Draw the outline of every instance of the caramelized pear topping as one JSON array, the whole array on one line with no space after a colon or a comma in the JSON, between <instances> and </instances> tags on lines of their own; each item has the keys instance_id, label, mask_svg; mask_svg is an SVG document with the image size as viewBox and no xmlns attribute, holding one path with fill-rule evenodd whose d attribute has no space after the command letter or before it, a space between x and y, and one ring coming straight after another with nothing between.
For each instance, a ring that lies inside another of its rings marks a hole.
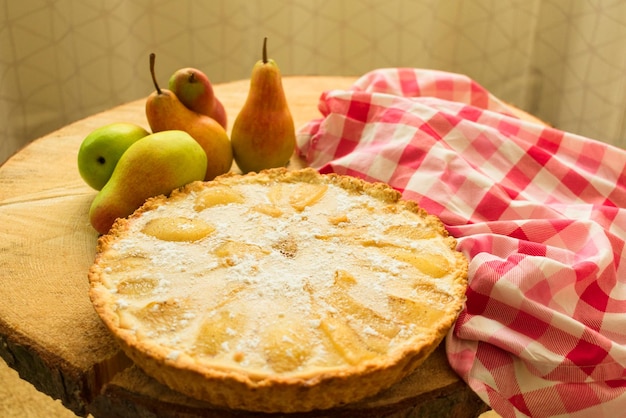
<instances>
[{"instance_id":1,"label":"caramelized pear topping","mask_svg":"<svg viewBox=\"0 0 626 418\"><path fill-rule=\"evenodd\" d=\"M139 296L146 295L152 292L154 288L158 285L158 281L153 278L139 278L131 277L121 281L117 286L117 291L119 294L133 296Z\"/></svg>"},{"instance_id":2,"label":"caramelized pear topping","mask_svg":"<svg viewBox=\"0 0 626 418\"><path fill-rule=\"evenodd\" d=\"M247 257L252 257L256 259L259 259L269 254L271 252L257 245L236 241L226 241L218 246L214 251L214 254L219 257L224 265L235 265L239 261Z\"/></svg>"},{"instance_id":3,"label":"caramelized pear topping","mask_svg":"<svg viewBox=\"0 0 626 418\"><path fill-rule=\"evenodd\" d=\"M311 206L318 202L326 193L328 189L328 185L324 184L308 184L304 183L297 186L294 192L290 195L289 200L290 205L299 212L303 211L307 206Z\"/></svg>"},{"instance_id":4,"label":"caramelized pear topping","mask_svg":"<svg viewBox=\"0 0 626 418\"><path fill-rule=\"evenodd\" d=\"M173 218L156 218L149 221L142 230L142 232L161 240L179 242L192 242L200 240L206 237L215 231L215 227L199 219L192 219L179 217Z\"/></svg>"},{"instance_id":5,"label":"caramelized pear topping","mask_svg":"<svg viewBox=\"0 0 626 418\"><path fill-rule=\"evenodd\" d=\"M296 369L304 363L311 356L312 344L313 338L308 331L307 327L294 318L288 318L284 316L269 324L264 330L263 335L263 351L268 364L277 372L288 372Z\"/></svg>"},{"instance_id":6,"label":"caramelized pear topping","mask_svg":"<svg viewBox=\"0 0 626 418\"><path fill-rule=\"evenodd\" d=\"M207 316L201 326L195 344L196 351L205 355L214 356L221 352L230 350L229 342L234 339L241 336L241 330L244 324L244 319L241 314L236 314L224 309Z\"/></svg>"},{"instance_id":7,"label":"caramelized pear topping","mask_svg":"<svg viewBox=\"0 0 626 418\"><path fill-rule=\"evenodd\" d=\"M198 196L195 201L194 209L199 212L208 208L219 205L225 205L233 203L240 204L244 202L244 196L231 188L224 186L215 186L208 189Z\"/></svg>"},{"instance_id":8,"label":"caramelized pear topping","mask_svg":"<svg viewBox=\"0 0 626 418\"><path fill-rule=\"evenodd\" d=\"M447 258L440 254L432 253L418 252L393 248L385 248L386 252L392 257L397 260L408 264L416 268L424 274L437 278L443 277L449 270L450 264Z\"/></svg>"},{"instance_id":9,"label":"caramelized pear topping","mask_svg":"<svg viewBox=\"0 0 626 418\"><path fill-rule=\"evenodd\" d=\"M151 328L158 333L170 332L174 332L181 327L185 326L187 323L186 317L189 312L189 308L187 302L172 298L161 301L154 301L147 304L142 308L133 313L135 317L145 324L150 324Z\"/></svg>"},{"instance_id":10,"label":"caramelized pear topping","mask_svg":"<svg viewBox=\"0 0 626 418\"><path fill-rule=\"evenodd\" d=\"M283 212L279 207L273 204L259 204L252 207L252 210L275 218L282 216Z\"/></svg>"}]
</instances>

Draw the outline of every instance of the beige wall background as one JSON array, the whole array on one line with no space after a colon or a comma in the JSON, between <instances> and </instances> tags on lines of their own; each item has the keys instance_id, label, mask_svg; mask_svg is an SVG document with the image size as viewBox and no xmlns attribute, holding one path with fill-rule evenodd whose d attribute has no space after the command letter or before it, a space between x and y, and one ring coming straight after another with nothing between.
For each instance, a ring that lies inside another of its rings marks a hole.
<instances>
[{"instance_id":1,"label":"beige wall background","mask_svg":"<svg viewBox=\"0 0 626 418\"><path fill-rule=\"evenodd\" d=\"M147 96L152 91L148 63L149 52L157 53L157 73L162 84L178 67L193 66L204 70L215 83L247 78L254 62L259 59L263 36L268 36L270 55L279 63L284 75L360 75L375 68L404 66L437 69L467 74L501 98L538 116L556 127L626 148L626 0L331 0L219 0L203 1L181 0L0 0L0 111L3 116L0 128L0 163L29 142L75 120L124 102Z\"/></svg>"}]
</instances>

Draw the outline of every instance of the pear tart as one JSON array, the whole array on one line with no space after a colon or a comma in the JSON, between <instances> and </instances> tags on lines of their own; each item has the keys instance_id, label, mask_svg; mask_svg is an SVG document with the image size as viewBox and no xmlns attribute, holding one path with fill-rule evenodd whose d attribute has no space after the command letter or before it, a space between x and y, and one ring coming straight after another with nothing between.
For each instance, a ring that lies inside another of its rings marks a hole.
<instances>
[{"instance_id":1,"label":"pear tart","mask_svg":"<svg viewBox=\"0 0 626 418\"><path fill-rule=\"evenodd\" d=\"M176 391L221 407L268 412L292 412L331 408L373 395L397 382L421 364L447 334L464 302L467 279L467 262L438 218L427 214L413 202L402 200L398 192L385 185L333 174L322 175L312 169L297 170L273 169L245 175L227 174L208 182L194 182L165 196L150 199L129 218L117 220L110 232L99 239L96 260L89 272L90 295L96 310L128 356L146 373Z\"/></svg>"}]
</instances>

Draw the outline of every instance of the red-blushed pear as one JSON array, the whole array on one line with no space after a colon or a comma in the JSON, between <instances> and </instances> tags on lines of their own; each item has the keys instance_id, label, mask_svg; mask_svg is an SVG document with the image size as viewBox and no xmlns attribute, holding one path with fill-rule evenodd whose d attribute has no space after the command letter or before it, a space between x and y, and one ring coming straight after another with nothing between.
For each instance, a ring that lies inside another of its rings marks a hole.
<instances>
[{"instance_id":1,"label":"red-blushed pear","mask_svg":"<svg viewBox=\"0 0 626 418\"><path fill-rule=\"evenodd\" d=\"M252 71L248 96L240 112L234 121L231 133L231 140L235 162L244 173L287 165L295 149L295 129L293 119L283 90L281 74L279 68L273 59L267 59L267 38L264 38L262 59L255 64Z\"/></svg>"},{"instance_id":2,"label":"red-blushed pear","mask_svg":"<svg viewBox=\"0 0 626 418\"><path fill-rule=\"evenodd\" d=\"M96 231L102 234L106 234L117 218L123 218L129 216L149 198L160 195L168 195L175 189L204 178L207 160L203 149L187 132L171 130L152 134L137 140L122 154L109 180L92 201L89 213L90 222Z\"/></svg>"},{"instance_id":3,"label":"red-blushed pear","mask_svg":"<svg viewBox=\"0 0 626 418\"><path fill-rule=\"evenodd\" d=\"M227 115L224 107L220 100L215 96L213 87L207 75L198 69L188 67L177 70L170 78L168 85L170 89L186 107L198 113L206 115L213 118L225 129L227 129Z\"/></svg>"},{"instance_id":4,"label":"red-blushed pear","mask_svg":"<svg viewBox=\"0 0 626 418\"><path fill-rule=\"evenodd\" d=\"M217 121L212 118L188 109L177 97L172 91L160 88L156 80L155 71L155 54L150 54L150 69L155 89L147 98L145 108L147 120L153 132L157 132L169 130L181 130L190 134L200 145L206 153L207 161L205 180L211 180L217 176L226 173L232 168L233 154L230 140L226 131Z\"/></svg>"}]
</instances>

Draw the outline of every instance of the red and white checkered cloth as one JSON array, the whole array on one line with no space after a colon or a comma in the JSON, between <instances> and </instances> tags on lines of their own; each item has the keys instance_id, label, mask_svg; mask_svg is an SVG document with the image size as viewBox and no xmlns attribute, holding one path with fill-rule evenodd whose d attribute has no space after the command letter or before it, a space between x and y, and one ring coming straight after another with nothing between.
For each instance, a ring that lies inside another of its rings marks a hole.
<instances>
[{"instance_id":1,"label":"red and white checkered cloth","mask_svg":"<svg viewBox=\"0 0 626 418\"><path fill-rule=\"evenodd\" d=\"M470 262L466 304L445 343L451 366L485 402L503 417L607 417L626 416L626 152L607 144L516 118L508 107L469 77L438 71L393 68L376 70L362 76L350 89L323 92L318 105L323 117L310 122L298 131L298 150L311 166L323 172L335 172L390 184L431 213L440 217Z\"/></svg>"}]
</instances>

